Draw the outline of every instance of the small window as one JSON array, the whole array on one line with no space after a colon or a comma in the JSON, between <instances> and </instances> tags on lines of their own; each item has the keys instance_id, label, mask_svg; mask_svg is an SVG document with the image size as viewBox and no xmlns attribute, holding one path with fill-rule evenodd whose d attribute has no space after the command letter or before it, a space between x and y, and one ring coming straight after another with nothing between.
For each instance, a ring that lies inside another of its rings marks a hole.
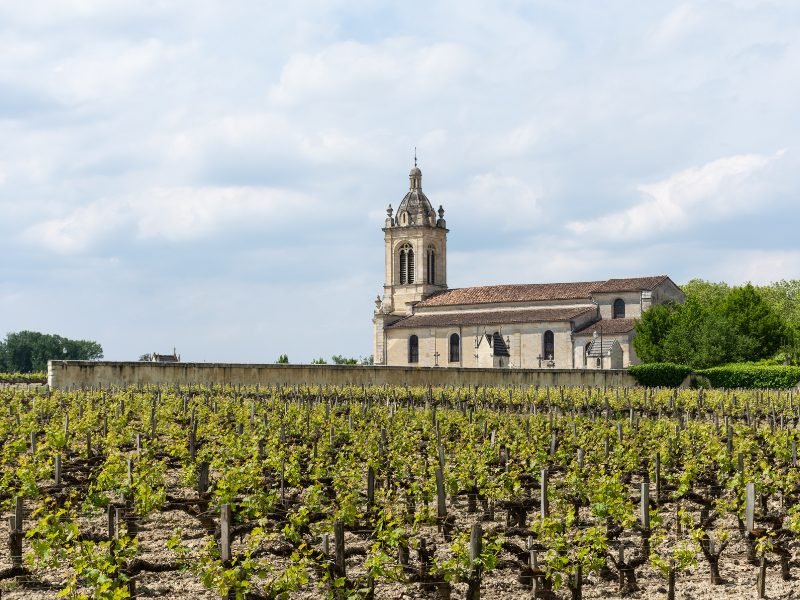
<instances>
[{"instance_id":1,"label":"small window","mask_svg":"<svg viewBox=\"0 0 800 600\"><path fill-rule=\"evenodd\" d=\"M409 337L408 358L408 363L419 363L419 341L417 335L412 335Z\"/></svg>"},{"instance_id":2,"label":"small window","mask_svg":"<svg viewBox=\"0 0 800 600\"><path fill-rule=\"evenodd\" d=\"M619 298L614 301L613 308L613 319L625 318L625 301Z\"/></svg>"},{"instance_id":3,"label":"small window","mask_svg":"<svg viewBox=\"0 0 800 600\"><path fill-rule=\"evenodd\" d=\"M548 360L554 360L554 336L553 331L549 330L544 333L543 340L543 357Z\"/></svg>"},{"instance_id":4,"label":"small window","mask_svg":"<svg viewBox=\"0 0 800 600\"><path fill-rule=\"evenodd\" d=\"M585 345L584 350L584 366L588 366L588 359L589 351L591 346L591 342L587 342Z\"/></svg>"},{"instance_id":5,"label":"small window","mask_svg":"<svg viewBox=\"0 0 800 600\"><path fill-rule=\"evenodd\" d=\"M427 252L427 284L435 284L435 251L433 246L429 246Z\"/></svg>"},{"instance_id":6,"label":"small window","mask_svg":"<svg viewBox=\"0 0 800 600\"><path fill-rule=\"evenodd\" d=\"M453 333L450 337L449 342L449 362L460 362L460 337L457 333Z\"/></svg>"}]
</instances>

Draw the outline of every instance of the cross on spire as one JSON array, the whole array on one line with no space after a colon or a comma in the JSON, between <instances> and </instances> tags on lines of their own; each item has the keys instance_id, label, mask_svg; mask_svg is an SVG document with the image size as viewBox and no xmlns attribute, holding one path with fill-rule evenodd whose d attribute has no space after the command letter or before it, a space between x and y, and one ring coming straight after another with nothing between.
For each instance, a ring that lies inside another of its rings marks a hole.
<instances>
[{"instance_id":1,"label":"cross on spire","mask_svg":"<svg viewBox=\"0 0 800 600\"><path fill-rule=\"evenodd\" d=\"M414 150L414 167L417 167L417 150L415 145Z\"/></svg>"}]
</instances>

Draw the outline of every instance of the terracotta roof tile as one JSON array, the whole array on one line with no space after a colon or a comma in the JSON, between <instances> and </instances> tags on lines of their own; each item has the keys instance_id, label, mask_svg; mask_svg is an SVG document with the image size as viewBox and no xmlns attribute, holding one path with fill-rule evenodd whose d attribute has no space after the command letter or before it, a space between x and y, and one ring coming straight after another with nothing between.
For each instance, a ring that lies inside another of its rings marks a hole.
<instances>
[{"instance_id":1,"label":"terracotta roof tile","mask_svg":"<svg viewBox=\"0 0 800 600\"><path fill-rule=\"evenodd\" d=\"M633 330L636 319L607 319L595 322L582 329L575 332L575 336L593 336L595 331L604 335L610 335L627 333Z\"/></svg>"},{"instance_id":2,"label":"terracotta roof tile","mask_svg":"<svg viewBox=\"0 0 800 600\"><path fill-rule=\"evenodd\" d=\"M410 328L479 325L508 325L520 323L543 322L568 321L578 316L595 311L595 307L566 307L562 308L546 308L521 310L485 311L451 313L417 314L404 318L386 328Z\"/></svg>"},{"instance_id":3,"label":"terracotta roof tile","mask_svg":"<svg viewBox=\"0 0 800 600\"><path fill-rule=\"evenodd\" d=\"M605 292L620 292L635 291L652 290L669 277L665 275L656 276L618 279L610 279L591 291L600 293Z\"/></svg>"},{"instance_id":4,"label":"terracotta roof tile","mask_svg":"<svg viewBox=\"0 0 800 600\"><path fill-rule=\"evenodd\" d=\"M593 293L602 293L651 290L669 277L665 275L647 277L612 279L601 281L562 283L524 284L514 284L457 288L438 293L418 303L417 306L426 307L494 303L589 299Z\"/></svg>"},{"instance_id":5,"label":"terracotta roof tile","mask_svg":"<svg viewBox=\"0 0 800 600\"><path fill-rule=\"evenodd\" d=\"M438 306L511 302L550 301L557 300L582 299L588 299L593 289L605 283L601 281L587 282L538 284L516 284L459 288L448 290L430 297L418 303L417 306Z\"/></svg>"}]
</instances>

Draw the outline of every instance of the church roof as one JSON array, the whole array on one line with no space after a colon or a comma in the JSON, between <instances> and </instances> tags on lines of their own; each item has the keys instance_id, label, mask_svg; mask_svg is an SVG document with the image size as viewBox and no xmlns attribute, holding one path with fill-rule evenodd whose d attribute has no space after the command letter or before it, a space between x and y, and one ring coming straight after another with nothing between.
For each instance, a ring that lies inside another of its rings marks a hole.
<instances>
[{"instance_id":1,"label":"church roof","mask_svg":"<svg viewBox=\"0 0 800 600\"><path fill-rule=\"evenodd\" d=\"M417 307L428 307L475 304L567 300L588 300L593 293L636 291L652 290L669 277L662 275L658 276L584 282L529 284L513 284L459 288L451 289L434 295L418 303Z\"/></svg>"},{"instance_id":2,"label":"church roof","mask_svg":"<svg viewBox=\"0 0 800 600\"><path fill-rule=\"evenodd\" d=\"M412 328L480 325L508 325L522 323L568 321L586 313L595 312L595 307L584 307L543 308L518 310L482 311L450 313L420 313L412 315L394 323L386 328Z\"/></svg>"},{"instance_id":3,"label":"church roof","mask_svg":"<svg viewBox=\"0 0 800 600\"><path fill-rule=\"evenodd\" d=\"M592 291L596 293L611 292L649 291L652 290L669 277L665 275L642 277L635 278L609 279L600 286Z\"/></svg>"},{"instance_id":4,"label":"church roof","mask_svg":"<svg viewBox=\"0 0 800 600\"><path fill-rule=\"evenodd\" d=\"M588 299L593 289L604 283L603 281L587 282L536 284L514 284L460 288L448 290L430 297L418 303L417 307L512 302L539 301L546 301L572 299Z\"/></svg>"},{"instance_id":5,"label":"church roof","mask_svg":"<svg viewBox=\"0 0 800 600\"><path fill-rule=\"evenodd\" d=\"M607 319L598 321L589 325L582 329L575 332L575 336L593 336L595 332L605 335L611 335L628 333L634 329L635 319L625 318Z\"/></svg>"}]
</instances>

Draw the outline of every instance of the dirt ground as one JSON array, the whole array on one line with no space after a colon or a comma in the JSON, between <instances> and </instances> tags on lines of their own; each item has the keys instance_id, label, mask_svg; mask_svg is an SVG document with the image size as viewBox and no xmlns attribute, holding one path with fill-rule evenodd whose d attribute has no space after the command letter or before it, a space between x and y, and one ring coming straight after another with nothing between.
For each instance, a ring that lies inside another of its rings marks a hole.
<instances>
[{"instance_id":1,"label":"dirt ground","mask_svg":"<svg viewBox=\"0 0 800 600\"><path fill-rule=\"evenodd\" d=\"M722 585L710 585L708 566L700 556L698 566L677 577L676 597L688 600L724 600L757 598L757 568L747 562L745 545L738 533L735 522L720 522L718 529L730 530L731 542L721 559L721 575L727 581ZM183 542L195 553L206 540L197 520L181 511L168 511L143 522L138 535L140 558L154 562L167 562L175 558L166 547L166 542L176 529L182 531ZM137 578L136 596L145 598L216 600L220 596L204 588L196 573L187 571L156 574L143 574ZM66 570L50 569L35 572L33 580L27 583L10 580L0 582L3 600L43 600L55 598L68 576ZM532 598L532 592L518 581L519 569L508 566L485 573L481 587L481 599L486 600L519 600ZM766 598L787 600L800 599L800 548L794 547L791 565L795 579L786 582L781 580L779 566L776 560L769 561L766 583ZM648 565L636 570L639 591L627 597L636 599L653 600L666 598L666 580ZM437 598L436 593L424 591L420 585L379 582L376 588L375 599L398 600L416 598ZM603 580L594 572L584 578L584 599L619 598L616 582ZM456 515L456 530L467 530L477 516L466 514L466 502L461 497L450 504L449 513ZM313 577L308 585L289 596L294 600L326 599L326 592ZM102 534L105 526L105 515L99 514L95 517L82 519L81 530ZM365 551L371 543L368 534L357 535L347 532L346 543L348 548L362 546ZM484 531L505 530L505 512L497 509L494 521L483 521ZM445 552L448 546L439 532L432 526L423 530L423 535ZM347 574L354 577L363 572L363 555L348 558ZM8 513L3 513L0 522L0 540L8 539ZM466 597L466 584L454 584L452 598L457 599ZM0 557L0 570L11 566L6 547ZM521 535L506 538L523 548L526 541ZM509 565L515 560L513 556L503 551L500 557ZM276 569L280 569L284 560L275 556L271 564ZM638 544L638 539L629 538L624 541L632 548ZM569 591L561 589L558 598L570 598ZM412 565L417 555L411 552ZM312 541L320 545L320 538ZM30 550L26 540L25 551Z\"/></svg>"}]
</instances>

